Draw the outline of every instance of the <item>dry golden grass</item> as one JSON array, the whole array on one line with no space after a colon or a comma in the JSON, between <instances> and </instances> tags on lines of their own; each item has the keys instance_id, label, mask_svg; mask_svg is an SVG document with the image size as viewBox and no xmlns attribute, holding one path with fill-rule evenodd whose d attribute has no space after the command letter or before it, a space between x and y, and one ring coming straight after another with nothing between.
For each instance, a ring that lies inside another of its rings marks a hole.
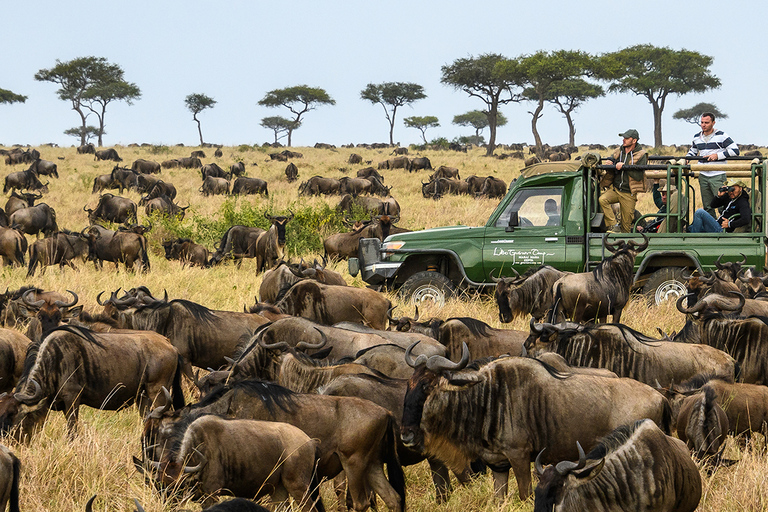
<instances>
[{"instance_id":1,"label":"dry golden grass","mask_svg":"<svg viewBox=\"0 0 768 512\"><path fill-rule=\"evenodd\" d=\"M201 508L197 503L183 499L179 502L167 499L146 486L142 476L136 472L130 458L140 453L141 422L135 407L119 412L102 412L82 407L79 435L72 443L67 441L64 415L52 412L42 432L25 446L5 439L22 461L21 510L66 512L82 510L90 495L99 494L94 511L133 510L133 498L137 498L148 512ZM163 258L158 235L150 235L152 271L146 275L114 269L109 264L100 272L80 263L78 272L50 267L45 276L26 279L26 269L4 267L0 270L4 284L12 290L28 283L57 291L74 290L88 311L97 311L96 294L146 284L156 295L167 289L170 298L185 298L215 309L241 310L243 304L252 305L261 281L252 261L245 260L240 270L229 264L210 269L184 268ZM395 170L382 172L403 209L400 225L413 229L457 224L482 225L498 202L461 197L448 197L440 201L424 200L421 195L421 182L428 174ZM74 148L41 148L42 158L58 163L60 180L50 179L50 192L44 200L56 209L59 226L80 231L87 223L83 205L95 206L98 196L90 193L95 176L111 172L113 162L95 162L92 155L77 155ZM746 510L755 511L768 509L766 478L768 463L764 449L742 452L735 445L728 454L743 461L708 476L702 470L705 492L700 511ZM426 464L406 469L408 481L408 509L415 512L494 511L532 511L532 501L521 503L513 490L504 505L496 505L490 498L492 491L490 476L482 477L466 487L456 489L448 503L437 506ZM288 184L283 176L286 163L270 161L266 150L249 148L224 148L223 158L212 158L213 149L206 149L205 163L214 161L226 168L239 159L246 163L248 175L263 178L269 182L270 199L250 196L239 200L251 204L271 203L272 211L281 212L296 204L336 204L337 198L297 198L298 183ZM350 152L358 153L374 165L390 156L390 150L296 148L305 156L294 161L299 168L301 182L316 174L331 176L354 175L359 167L346 164ZM441 164L460 168L461 176L494 174L509 183L522 169L522 161L489 159L478 149L466 153L423 151L435 168ZM499 328L528 329L528 322L522 318L506 325L499 323L498 310L491 296L467 294L439 308L423 307L421 317L472 316ZM201 182L198 170L162 170L162 178L173 183L178 190L177 203L192 205L189 216L215 216L225 199L221 197L202 197L198 191ZM621 319L632 327L653 336L658 326L666 332L682 328L683 318L672 305L649 307L639 298L630 302ZM160 161L189 155L194 148L176 146L155 154L148 148L117 148L126 166L138 158ZM345 262L333 264L333 268L345 274L349 284L364 286L360 279L347 275ZM395 314L413 316L413 310L393 294L390 299L400 306ZM656 211L648 193L639 200L639 209L644 212ZM335 498L327 485L322 491L327 509L336 508ZM3 175L26 167L10 167L0 163ZM133 192L122 194L138 202L139 195ZM140 221L145 219L140 207Z\"/></svg>"}]
</instances>

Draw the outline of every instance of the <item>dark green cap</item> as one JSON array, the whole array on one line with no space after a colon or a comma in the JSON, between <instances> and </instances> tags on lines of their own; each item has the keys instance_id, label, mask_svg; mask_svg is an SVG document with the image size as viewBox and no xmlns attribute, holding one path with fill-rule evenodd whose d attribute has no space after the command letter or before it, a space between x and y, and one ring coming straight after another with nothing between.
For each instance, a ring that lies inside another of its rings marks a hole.
<instances>
[{"instance_id":1,"label":"dark green cap","mask_svg":"<svg viewBox=\"0 0 768 512\"><path fill-rule=\"evenodd\" d=\"M637 130L635 129L630 129L623 133L619 133L619 137L620 136L624 138L631 138L640 140L639 139L639 134Z\"/></svg>"}]
</instances>

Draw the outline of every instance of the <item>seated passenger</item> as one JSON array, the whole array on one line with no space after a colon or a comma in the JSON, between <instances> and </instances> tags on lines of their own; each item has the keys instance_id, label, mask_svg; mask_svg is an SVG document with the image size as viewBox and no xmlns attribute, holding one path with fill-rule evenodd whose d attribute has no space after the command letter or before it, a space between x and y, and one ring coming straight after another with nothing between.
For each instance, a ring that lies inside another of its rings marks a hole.
<instances>
[{"instance_id":1,"label":"seated passenger","mask_svg":"<svg viewBox=\"0 0 768 512\"><path fill-rule=\"evenodd\" d=\"M719 190L718 196L713 199L710 206L722 209L723 213L719 218L715 219L703 209L696 209L689 231L693 233L708 232L743 232L747 230L751 222L751 209L745 183L742 179L731 178Z\"/></svg>"},{"instance_id":2,"label":"seated passenger","mask_svg":"<svg viewBox=\"0 0 768 512\"><path fill-rule=\"evenodd\" d=\"M546 226L559 226L561 219L559 209L555 200L550 198L545 201L544 205L544 209L548 219Z\"/></svg>"}]
</instances>

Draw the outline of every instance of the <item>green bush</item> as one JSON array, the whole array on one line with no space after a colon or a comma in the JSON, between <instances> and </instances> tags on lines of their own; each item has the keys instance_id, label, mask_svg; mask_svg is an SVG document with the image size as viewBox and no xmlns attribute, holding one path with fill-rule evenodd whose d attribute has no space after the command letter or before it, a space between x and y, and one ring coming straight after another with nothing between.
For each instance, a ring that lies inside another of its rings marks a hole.
<instances>
[{"instance_id":1,"label":"green bush","mask_svg":"<svg viewBox=\"0 0 768 512\"><path fill-rule=\"evenodd\" d=\"M153 145L149 147L149 152L152 154L166 154L170 152L170 148L168 146L164 145Z\"/></svg>"}]
</instances>

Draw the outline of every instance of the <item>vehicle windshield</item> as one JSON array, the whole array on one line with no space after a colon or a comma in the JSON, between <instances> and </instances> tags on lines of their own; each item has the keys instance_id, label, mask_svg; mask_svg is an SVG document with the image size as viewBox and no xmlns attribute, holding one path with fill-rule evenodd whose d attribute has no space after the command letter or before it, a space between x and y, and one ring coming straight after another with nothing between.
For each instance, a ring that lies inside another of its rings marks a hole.
<instances>
[{"instance_id":1,"label":"vehicle windshield","mask_svg":"<svg viewBox=\"0 0 768 512\"><path fill-rule=\"evenodd\" d=\"M522 227L528 226L533 227L558 226L562 224L561 216L563 187L548 187L544 188L533 188L520 190L508 205L495 223L495 227L508 227L512 212L518 212L519 224Z\"/></svg>"}]
</instances>

